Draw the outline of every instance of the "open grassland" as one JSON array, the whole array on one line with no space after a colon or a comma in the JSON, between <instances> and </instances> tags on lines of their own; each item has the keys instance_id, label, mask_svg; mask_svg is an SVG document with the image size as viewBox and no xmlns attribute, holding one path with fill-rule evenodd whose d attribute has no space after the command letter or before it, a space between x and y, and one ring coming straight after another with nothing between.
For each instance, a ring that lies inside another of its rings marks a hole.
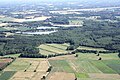
<instances>
[{"instance_id":1,"label":"open grassland","mask_svg":"<svg viewBox=\"0 0 120 80\"><path fill-rule=\"evenodd\" d=\"M111 53L109 54L100 54L100 57L104 60L111 60L112 61L116 60L120 60L119 56L118 58L118 53Z\"/></svg>"},{"instance_id":2,"label":"open grassland","mask_svg":"<svg viewBox=\"0 0 120 80\"><path fill-rule=\"evenodd\" d=\"M98 56L97 56L94 54L84 53L86 54L80 53L76 53L80 56L78 56L78 60L81 60L79 61L84 60L98 60Z\"/></svg>"},{"instance_id":3,"label":"open grassland","mask_svg":"<svg viewBox=\"0 0 120 80\"><path fill-rule=\"evenodd\" d=\"M23 31L30 30L30 28L26 27L0 27L0 31L5 31L14 30L18 30Z\"/></svg>"},{"instance_id":4,"label":"open grassland","mask_svg":"<svg viewBox=\"0 0 120 80\"><path fill-rule=\"evenodd\" d=\"M80 46L76 49L85 50L90 50L103 51L107 51L105 49L101 48L95 48L83 46Z\"/></svg>"},{"instance_id":5,"label":"open grassland","mask_svg":"<svg viewBox=\"0 0 120 80\"><path fill-rule=\"evenodd\" d=\"M80 60L90 60L88 61L93 60L98 60L100 56L102 59L103 60L119 60L118 53L114 53L106 54L101 53L98 57L97 54L91 53L84 53L86 54L82 53L76 53L79 55L78 58Z\"/></svg>"},{"instance_id":6,"label":"open grassland","mask_svg":"<svg viewBox=\"0 0 120 80\"><path fill-rule=\"evenodd\" d=\"M82 26L83 25L83 21L81 20L69 20L69 24L72 25L78 25Z\"/></svg>"},{"instance_id":7,"label":"open grassland","mask_svg":"<svg viewBox=\"0 0 120 80\"><path fill-rule=\"evenodd\" d=\"M20 54L11 54L10 55L6 55L3 57L19 57Z\"/></svg>"},{"instance_id":8,"label":"open grassland","mask_svg":"<svg viewBox=\"0 0 120 80\"><path fill-rule=\"evenodd\" d=\"M43 44L38 47L40 49L40 53L45 55L54 54L65 54L69 52L67 51L66 50L69 45L67 44Z\"/></svg>"},{"instance_id":9,"label":"open grassland","mask_svg":"<svg viewBox=\"0 0 120 80\"><path fill-rule=\"evenodd\" d=\"M51 17L47 16L43 16L41 17L37 17L33 19L20 19L9 17L4 17L0 18L0 21L4 21L2 22L6 21L19 22L30 22L39 21L43 21Z\"/></svg>"}]
</instances>

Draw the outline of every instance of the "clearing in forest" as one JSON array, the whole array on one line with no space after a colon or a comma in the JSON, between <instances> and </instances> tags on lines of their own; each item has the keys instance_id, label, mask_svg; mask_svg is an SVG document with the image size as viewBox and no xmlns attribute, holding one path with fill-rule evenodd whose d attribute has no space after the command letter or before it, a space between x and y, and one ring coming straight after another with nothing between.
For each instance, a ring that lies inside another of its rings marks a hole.
<instances>
[{"instance_id":1,"label":"clearing in forest","mask_svg":"<svg viewBox=\"0 0 120 80\"><path fill-rule=\"evenodd\" d=\"M40 51L40 53L44 55L55 54L65 54L69 52L69 51L66 50L69 45L70 44L43 44L38 47Z\"/></svg>"}]
</instances>

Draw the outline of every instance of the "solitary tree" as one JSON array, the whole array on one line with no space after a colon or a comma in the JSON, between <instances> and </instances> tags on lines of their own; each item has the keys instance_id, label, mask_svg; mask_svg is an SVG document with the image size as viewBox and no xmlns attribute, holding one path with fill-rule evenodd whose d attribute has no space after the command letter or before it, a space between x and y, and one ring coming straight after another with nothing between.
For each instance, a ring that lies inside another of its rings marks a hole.
<instances>
[{"instance_id":1,"label":"solitary tree","mask_svg":"<svg viewBox=\"0 0 120 80\"><path fill-rule=\"evenodd\" d=\"M75 57L78 57L78 54L76 54Z\"/></svg>"},{"instance_id":2,"label":"solitary tree","mask_svg":"<svg viewBox=\"0 0 120 80\"><path fill-rule=\"evenodd\" d=\"M98 60L102 60L101 56Z\"/></svg>"},{"instance_id":3,"label":"solitary tree","mask_svg":"<svg viewBox=\"0 0 120 80\"><path fill-rule=\"evenodd\" d=\"M120 50L117 52L119 52L118 56L120 59Z\"/></svg>"},{"instance_id":4,"label":"solitary tree","mask_svg":"<svg viewBox=\"0 0 120 80\"><path fill-rule=\"evenodd\" d=\"M101 55L99 54L98 52L97 56Z\"/></svg>"}]
</instances>

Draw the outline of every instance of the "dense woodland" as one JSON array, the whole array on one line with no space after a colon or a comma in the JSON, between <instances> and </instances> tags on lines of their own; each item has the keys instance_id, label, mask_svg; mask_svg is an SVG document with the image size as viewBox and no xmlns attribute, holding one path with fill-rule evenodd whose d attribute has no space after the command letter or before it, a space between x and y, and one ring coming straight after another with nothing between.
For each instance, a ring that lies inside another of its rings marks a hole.
<instances>
[{"instance_id":1,"label":"dense woodland","mask_svg":"<svg viewBox=\"0 0 120 80\"><path fill-rule=\"evenodd\" d=\"M0 55L12 54L19 53L26 54L28 53L33 54L33 53L38 55L39 51L36 47L42 44L47 43L59 43L57 44L66 43L70 43L71 47L70 45L67 49L69 50L73 50L77 48L80 45L88 46L93 47L102 48L110 50L120 50L120 22L113 23L105 21L99 21L85 20L84 23L83 27L79 27L73 28L75 27L67 28L59 28L59 31L55 33L47 35L39 35L27 36L20 34L22 35L17 35L6 37L8 38L2 37L0 39L0 44L1 46ZM41 56L40 54L39 56Z\"/></svg>"}]
</instances>

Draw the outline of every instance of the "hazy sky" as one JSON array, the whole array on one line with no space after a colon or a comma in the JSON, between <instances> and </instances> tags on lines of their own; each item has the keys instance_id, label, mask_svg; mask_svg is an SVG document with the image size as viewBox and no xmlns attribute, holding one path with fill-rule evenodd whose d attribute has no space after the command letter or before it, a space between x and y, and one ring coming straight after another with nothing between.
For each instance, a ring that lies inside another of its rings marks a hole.
<instances>
[{"instance_id":1,"label":"hazy sky","mask_svg":"<svg viewBox=\"0 0 120 80\"><path fill-rule=\"evenodd\" d=\"M0 2L12 2L10 1L14 2L18 1L16 2L20 1L25 2L26 1L27 2L31 1L29 2L34 1L107 1L105 2L114 1L120 1L120 0L0 0Z\"/></svg>"},{"instance_id":2,"label":"hazy sky","mask_svg":"<svg viewBox=\"0 0 120 80\"><path fill-rule=\"evenodd\" d=\"M84 2L88 2L95 3L93 2L104 3L109 3L107 4L111 3L115 4L113 3L120 3L120 0L0 0L0 3L4 3L2 4L7 3L14 3L27 2L39 2L44 1L42 2L48 1L52 2L55 1L59 1L57 2L62 1L68 1L66 2L71 1L75 1Z\"/></svg>"}]
</instances>

